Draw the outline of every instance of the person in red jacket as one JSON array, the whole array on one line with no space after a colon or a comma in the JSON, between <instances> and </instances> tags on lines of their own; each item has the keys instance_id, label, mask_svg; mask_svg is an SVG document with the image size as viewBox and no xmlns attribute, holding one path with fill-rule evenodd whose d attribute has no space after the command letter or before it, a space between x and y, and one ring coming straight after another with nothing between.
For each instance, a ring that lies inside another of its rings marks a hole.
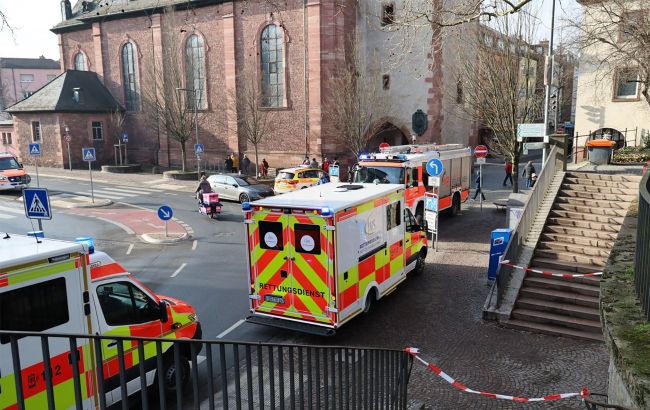
<instances>
[{"instance_id":1,"label":"person in red jacket","mask_svg":"<svg viewBox=\"0 0 650 410\"><path fill-rule=\"evenodd\" d=\"M512 174L513 166L512 162L510 162L510 160L506 158L505 163L505 168L504 166L505 172L505 177L503 181L503 186L504 186L508 185L506 184L509 179L511 187L513 184Z\"/></svg>"},{"instance_id":2,"label":"person in red jacket","mask_svg":"<svg viewBox=\"0 0 650 410\"><path fill-rule=\"evenodd\" d=\"M327 173L329 173L330 162L329 162L328 158L324 158L324 160L322 164L322 170Z\"/></svg>"}]
</instances>

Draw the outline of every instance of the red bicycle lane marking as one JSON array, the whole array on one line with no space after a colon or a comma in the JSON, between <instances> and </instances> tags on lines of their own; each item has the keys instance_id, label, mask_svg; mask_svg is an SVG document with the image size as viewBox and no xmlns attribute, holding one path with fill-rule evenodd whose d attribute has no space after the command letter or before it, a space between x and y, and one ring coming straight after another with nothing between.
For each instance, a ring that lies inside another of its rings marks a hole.
<instances>
[{"instance_id":1,"label":"red bicycle lane marking","mask_svg":"<svg viewBox=\"0 0 650 410\"><path fill-rule=\"evenodd\" d=\"M159 219L156 212L152 211L135 209L136 210L124 209L86 209L80 208L73 211L68 211L69 214L99 218L107 222L114 223L119 226L122 225L130 229L132 233L125 229L129 233L140 235L147 233L163 233L165 230L165 222ZM186 229L177 221L173 219L167 221L167 231L170 233L187 233Z\"/></svg>"}]
</instances>

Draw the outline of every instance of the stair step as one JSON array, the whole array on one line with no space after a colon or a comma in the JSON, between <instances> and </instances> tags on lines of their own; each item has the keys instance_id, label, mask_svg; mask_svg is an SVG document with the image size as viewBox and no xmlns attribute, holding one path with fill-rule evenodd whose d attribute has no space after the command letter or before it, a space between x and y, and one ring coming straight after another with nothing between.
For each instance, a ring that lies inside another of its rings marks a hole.
<instances>
[{"instance_id":1,"label":"stair step","mask_svg":"<svg viewBox=\"0 0 650 410\"><path fill-rule=\"evenodd\" d=\"M602 187L600 186L595 186L576 184L565 183L561 185L561 189L566 190L579 191L583 192L598 193L608 194L623 195L628 195L633 196L638 194L640 188L621 188L609 186Z\"/></svg>"},{"instance_id":2,"label":"stair step","mask_svg":"<svg viewBox=\"0 0 650 410\"><path fill-rule=\"evenodd\" d=\"M586 284L595 287L599 287L600 285L601 276L568 277L556 276L550 276L530 271L526 271L526 276L535 277L549 278L550 277L556 280L563 281ZM552 268L542 266L538 266L535 262L534 258L529 268L546 272L560 274L574 274L579 273L574 271L560 270ZM597 270L589 272L579 272L582 273L588 273L601 272L601 270Z\"/></svg>"},{"instance_id":3,"label":"stair step","mask_svg":"<svg viewBox=\"0 0 650 410\"><path fill-rule=\"evenodd\" d=\"M606 208L595 206L588 206L574 205L566 203L556 202L553 206L553 210L567 211L571 212L588 213L598 215L610 216L619 217L625 217L627 211L626 209Z\"/></svg>"},{"instance_id":4,"label":"stair step","mask_svg":"<svg viewBox=\"0 0 650 410\"><path fill-rule=\"evenodd\" d=\"M614 233L618 233L620 229L620 224L612 224L600 222L587 221L577 220L569 218L549 216L546 222L547 226L552 225L558 225L562 226L571 227L583 228L602 231Z\"/></svg>"},{"instance_id":5,"label":"stair step","mask_svg":"<svg viewBox=\"0 0 650 410\"><path fill-rule=\"evenodd\" d=\"M640 183L642 177L638 175L622 174L606 174L602 173L580 172L575 172L571 171L566 173L567 177L573 178L577 178L597 180L611 181L618 182L631 182Z\"/></svg>"},{"instance_id":6,"label":"stair step","mask_svg":"<svg viewBox=\"0 0 650 410\"><path fill-rule=\"evenodd\" d=\"M579 293L583 295L599 297L600 293L600 288L598 283L594 286L590 284L579 283L577 282L572 282L572 279L566 278L569 280L560 280L560 278L545 276L537 276L527 275L524 280L524 286L537 287L545 289L554 289L569 292Z\"/></svg>"},{"instance_id":7,"label":"stair step","mask_svg":"<svg viewBox=\"0 0 650 410\"><path fill-rule=\"evenodd\" d=\"M572 262L538 256L533 258L531 265L546 271L554 271L572 273L589 273L602 272L603 268L595 265L582 263Z\"/></svg>"},{"instance_id":8,"label":"stair step","mask_svg":"<svg viewBox=\"0 0 650 410\"><path fill-rule=\"evenodd\" d=\"M634 195L613 194L605 193L586 192L570 189L566 189L562 188L559 192L558 196L564 197L568 197L588 199L617 201L630 202L635 199Z\"/></svg>"},{"instance_id":9,"label":"stair step","mask_svg":"<svg viewBox=\"0 0 650 410\"><path fill-rule=\"evenodd\" d=\"M520 290L519 295L542 300L547 300L564 303L584 306L597 309L599 305L599 298L597 297L552 289L546 289L535 287L524 286Z\"/></svg>"},{"instance_id":10,"label":"stair step","mask_svg":"<svg viewBox=\"0 0 650 410\"><path fill-rule=\"evenodd\" d=\"M594 238L606 240L611 241L615 241L618 235L618 232L609 232L573 226L553 225L548 224L544 228L544 233L553 234L569 235L575 237Z\"/></svg>"},{"instance_id":11,"label":"stair step","mask_svg":"<svg viewBox=\"0 0 650 410\"><path fill-rule=\"evenodd\" d=\"M552 209L549 214L552 216L580 220L588 221L605 223L617 225L621 225L623 223L624 217L599 215L590 213L580 212L576 212L560 210L554 210Z\"/></svg>"},{"instance_id":12,"label":"stair step","mask_svg":"<svg viewBox=\"0 0 650 410\"><path fill-rule=\"evenodd\" d=\"M635 189L638 191L639 186L638 182L615 181L603 180L599 180L584 178L566 177L564 181L565 183L582 185L589 186L612 187L628 189Z\"/></svg>"},{"instance_id":13,"label":"stair step","mask_svg":"<svg viewBox=\"0 0 650 410\"><path fill-rule=\"evenodd\" d=\"M593 247L597 247L603 249L610 249L614 246L614 241L605 240L596 238L582 236L566 235L548 232L543 232L541 235L540 240L549 242L553 242L566 244L588 246Z\"/></svg>"},{"instance_id":14,"label":"stair step","mask_svg":"<svg viewBox=\"0 0 650 410\"><path fill-rule=\"evenodd\" d=\"M582 318L595 321L600 321L600 316L599 309L582 306L532 298L528 297L521 297L517 299L515 307L517 308L521 307L522 308L539 311L545 311L566 316Z\"/></svg>"},{"instance_id":15,"label":"stair step","mask_svg":"<svg viewBox=\"0 0 650 410\"><path fill-rule=\"evenodd\" d=\"M601 267L605 266L608 258L600 256L581 255L570 252L565 252L548 249L536 249L534 253L537 257L557 260L588 265L593 265Z\"/></svg>"},{"instance_id":16,"label":"stair step","mask_svg":"<svg viewBox=\"0 0 650 410\"><path fill-rule=\"evenodd\" d=\"M629 207L629 203L625 202L605 200L599 200L562 196L559 193L555 200L555 204L563 203L582 206L604 208L627 210Z\"/></svg>"},{"instance_id":17,"label":"stair step","mask_svg":"<svg viewBox=\"0 0 650 410\"><path fill-rule=\"evenodd\" d=\"M595 333L578 330L555 325L525 321L516 319L508 319L510 320L500 322L505 326L510 328L558 336L563 336L596 341L603 341L602 333Z\"/></svg>"},{"instance_id":18,"label":"stair step","mask_svg":"<svg viewBox=\"0 0 650 410\"><path fill-rule=\"evenodd\" d=\"M602 331L600 320L592 320L581 318L572 317L554 313L516 308L512 311L511 317L515 319L538 323L550 324L593 333L601 333Z\"/></svg>"},{"instance_id":19,"label":"stair step","mask_svg":"<svg viewBox=\"0 0 650 410\"><path fill-rule=\"evenodd\" d=\"M602 249L598 247L579 245L574 245L565 243L549 241L540 241L537 245L537 249L542 250L550 250L586 256L595 256L597 257L608 258L610 253L610 249Z\"/></svg>"}]
</instances>

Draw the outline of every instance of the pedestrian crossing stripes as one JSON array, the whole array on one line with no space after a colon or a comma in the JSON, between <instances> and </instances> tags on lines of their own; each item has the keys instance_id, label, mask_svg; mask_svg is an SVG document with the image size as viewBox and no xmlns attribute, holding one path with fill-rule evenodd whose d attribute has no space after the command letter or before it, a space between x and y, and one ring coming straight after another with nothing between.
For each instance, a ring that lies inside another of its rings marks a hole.
<instances>
[{"instance_id":1,"label":"pedestrian crossing stripes","mask_svg":"<svg viewBox=\"0 0 650 410\"><path fill-rule=\"evenodd\" d=\"M94 196L100 198L114 200L143 196L161 192L159 189L140 187L116 186L99 186L94 188ZM89 188L88 190L72 193L60 193L56 196L62 199L77 200L83 200L86 198L91 196L91 192Z\"/></svg>"},{"instance_id":2,"label":"pedestrian crossing stripes","mask_svg":"<svg viewBox=\"0 0 650 410\"><path fill-rule=\"evenodd\" d=\"M24 216L24 209L18 208L9 207L0 205L0 220L6 220L15 218L19 216Z\"/></svg>"}]
</instances>

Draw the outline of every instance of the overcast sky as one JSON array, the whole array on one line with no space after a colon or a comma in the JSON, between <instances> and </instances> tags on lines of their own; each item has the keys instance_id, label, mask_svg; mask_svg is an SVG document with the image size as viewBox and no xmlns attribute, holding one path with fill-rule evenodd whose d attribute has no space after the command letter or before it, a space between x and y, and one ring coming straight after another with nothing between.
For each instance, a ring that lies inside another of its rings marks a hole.
<instances>
[{"instance_id":1,"label":"overcast sky","mask_svg":"<svg viewBox=\"0 0 650 410\"><path fill-rule=\"evenodd\" d=\"M59 60L59 54L56 35L48 30L61 20L60 9L60 0L0 0L0 8L5 14L14 28L14 39L6 28L0 32L0 57L17 57L36 58L42 55L48 58ZM541 40L549 37L551 8L552 0L533 0L534 8L540 7L539 17L541 22L538 35ZM565 13L576 9L575 0L556 0L556 21L560 20ZM72 0L73 6L76 1Z\"/></svg>"}]
</instances>

